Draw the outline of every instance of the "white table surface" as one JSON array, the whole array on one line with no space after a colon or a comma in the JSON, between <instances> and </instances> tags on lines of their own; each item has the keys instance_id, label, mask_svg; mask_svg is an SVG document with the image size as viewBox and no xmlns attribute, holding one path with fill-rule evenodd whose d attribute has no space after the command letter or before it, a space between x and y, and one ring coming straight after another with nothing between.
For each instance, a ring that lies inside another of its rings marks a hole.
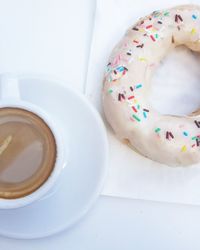
<instances>
[{"instance_id":1,"label":"white table surface","mask_svg":"<svg viewBox=\"0 0 200 250\"><path fill-rule=\"evenodd\" d=\"M58 77L67 81L80 91L84 90L84 86L86 74L95 6L95 0L75 0L71 1L67 0L0 0L0 72L10 71L15 72L24 71L48 74ZM114 250L123 249L128 250L139 249L169 249L171 250L200 249L199 233L200 229L200 208L196 206L187 206L114 198L101 196L95 205L85 218L71 229L60 234L51 237L38 240L14 240L0 237L0 250L29 250L36 249L51 250L55 249L62 250L66 249L73 250L103 250Z\"/></svg>"}]
</instances>

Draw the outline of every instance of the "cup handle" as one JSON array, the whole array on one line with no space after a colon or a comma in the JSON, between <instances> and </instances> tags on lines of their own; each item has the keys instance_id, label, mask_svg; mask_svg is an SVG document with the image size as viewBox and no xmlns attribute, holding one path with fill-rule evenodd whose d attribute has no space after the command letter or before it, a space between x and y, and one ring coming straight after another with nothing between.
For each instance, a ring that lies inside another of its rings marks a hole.
<instances>
[{"instance_id":1,"label":"cup handle","mask_svg":"<svg viewBox=\"0 0 200 250\"><path fill-rule=\"evenodd\" d=\"M14 76L7 74L3 75L2 76L0 82L0 100L2 101L13 100L17 100L21 99L20 97L20 93L18 81L18 78Z\"/></svg>"}]
</instances>

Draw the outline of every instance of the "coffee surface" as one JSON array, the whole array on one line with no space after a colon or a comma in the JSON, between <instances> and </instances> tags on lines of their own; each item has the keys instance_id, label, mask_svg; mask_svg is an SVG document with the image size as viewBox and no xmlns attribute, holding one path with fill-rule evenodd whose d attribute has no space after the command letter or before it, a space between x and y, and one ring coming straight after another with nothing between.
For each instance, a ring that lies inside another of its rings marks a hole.
<instances>
[{"instance_id":1,"label":"coffee surface","mask_svg":"<svg viewBox=\"0 0 200 250\"><path fill-rule=\"evenodd\" d=\"M0 111L0 198L10 199L23 197L33 192L41 186L49 177L54 167L56 159L56 146L55 139L50 129L42 119L33 113L19 108L1 108Z\"/></svg>"}]
</instances>

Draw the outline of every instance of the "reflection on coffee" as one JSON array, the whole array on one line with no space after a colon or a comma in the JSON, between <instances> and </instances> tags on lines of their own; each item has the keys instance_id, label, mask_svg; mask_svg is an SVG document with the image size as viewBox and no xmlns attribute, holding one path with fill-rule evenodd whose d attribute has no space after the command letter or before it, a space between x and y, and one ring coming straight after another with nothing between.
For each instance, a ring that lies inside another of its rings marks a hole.
<instances>
[{"instance_id":1,"label":"reflection on coffee","mask_svg":"<svg viewBox=\"0 0 200 250\"><path fill-rule=\"evenodd\" d=\"M44 121L34 113L18 108L0 108L0 198L10 199L19 198L30 194L40 187L49 177L54 167L56 159L56 144L55 139L50 129Z\"/></svg>"}]
</instances>

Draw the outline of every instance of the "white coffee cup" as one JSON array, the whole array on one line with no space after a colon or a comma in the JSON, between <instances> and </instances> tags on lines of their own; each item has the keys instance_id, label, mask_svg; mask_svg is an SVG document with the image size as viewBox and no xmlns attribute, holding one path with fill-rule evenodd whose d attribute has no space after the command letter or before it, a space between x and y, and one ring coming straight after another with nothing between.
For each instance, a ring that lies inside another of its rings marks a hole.
<instances>
[{"instance_id":1,"label":"white coffee cup","mask_svg":"<svg viewBox=\"0 0 200 250\"><path fill-rule=\"evenodd\" d=\"M10 74L6 74L1 76L0 81L0 109L5 107L16 108L20 108L34 113L38 116L43 119L50 129L54 136L56 144L57 155L55 165L50 175L43 185L29 195L20 198L12 199L6 199L0 198L0 209L9 209L22 207L40 199L44 197L49 193L56 184L62 172L62 169L67 165L68 155L68 145L62 139L62 128L59 123L55 121L51 115L43 110L39 107L21 99L18 82L17 76Z\"/></svg>"}]
</instances>

